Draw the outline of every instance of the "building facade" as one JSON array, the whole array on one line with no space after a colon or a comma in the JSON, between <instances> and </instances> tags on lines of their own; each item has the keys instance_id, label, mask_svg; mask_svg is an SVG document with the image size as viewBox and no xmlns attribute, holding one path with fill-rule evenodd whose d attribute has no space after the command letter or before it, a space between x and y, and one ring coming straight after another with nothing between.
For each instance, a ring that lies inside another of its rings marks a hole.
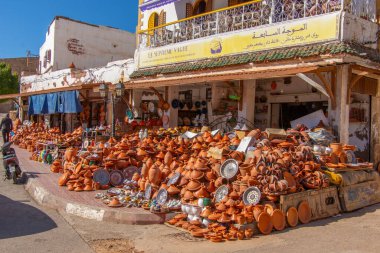
<instances>
[{"instance_id":1,"label":"building facade","mask_svg":"<svg viewBox=\"0 0 380 253\"><path fill-rule=\"evenodd\" d=\"M136 39L134 34L114 28L90 24L60 16L54 18L47 31L45 41L40 50L39 66L40 74L22 77L20 83L20 93L23 112L20 117L38 122L50 122L51 127L60 127L62 131L71 131L78 126L93 127L110 124L113 112L110 98L101 98L99 91L99 86L106 83L110 90L114 89L115 84L127 81L134 68L133 58L135 50ZM125 111L116 119L123 120L125 115ZM121 99L120 105L124 104Z\"/></svg>"},{"instance_id":2,"label":"building facade","mask_svg":"<svg viewBox=\"0 0 380 253\"><path fill-rule=\"evenodd\" d=\"M40 49L40 58L39 63L40 73L42 74L68 68L73 63L77 69L84 69L104 66L109 62L131 58L133 58L136 40L134 35L129 32L110 27L91 24L75 20L66 17L56 16L48 28L46 35L45 41Z\"/></svg>"},{"instance_id":3,"label":"building facade","mask_svg":"<svg viewBox=\"0 0 380 253\"><path fill-rule=\"evenodd\" d=\"M210 126L220 127L219 121L225 124L233 118L245 124L264 129L269 127L286 128L294 126L298 119L311 113L319 113L309 127L320 125L329 126L339 142L354 144L358 146L357 155L365 159L380 160L380 155L375 151L380 143L378 132L379 95L378 86L380 56L378 50L378 26L377 11L380 7L376 0L268 0L264 1L214 0L140 0L139 17L137 29L138 37L135 62L137 70L131 75L131 80L126 86L143 90L149 87L155 87L165 93L168 100L189 103L180 93L200 94L192 100L206 101L207 107L205 111ZM198 114L199 108L169 108L170 125L184 124L184 119L189 123L188 119Z\"/></svg>"}]
</instances>

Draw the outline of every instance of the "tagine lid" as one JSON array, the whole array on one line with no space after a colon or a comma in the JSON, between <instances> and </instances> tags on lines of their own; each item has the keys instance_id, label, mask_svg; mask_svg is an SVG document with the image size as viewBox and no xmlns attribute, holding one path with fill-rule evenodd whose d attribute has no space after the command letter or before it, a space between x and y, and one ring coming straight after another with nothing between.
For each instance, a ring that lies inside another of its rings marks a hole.
<instances>
[{"instance_id":1,"label":"tagine lid","mask_svg":"<svg viewBox=\"0 0 380 253\"><path fill-rule=\"evenodd\" d=\"M280 231L284 229L285 229L286 223L285 215L284 214L281 210L277 209L275 209L272 214L271 216L273 225L276 230Z\"/></svg>"},{"instance_id":2,"label":"tagine lid","mask_svg":"<svg viewBox=\"0 0 380 253\"><path fill-rule=\"evenodd\" d=\"M119 199L115 197L115 198L112 199L108 205L109 207L113 207L113 208L117 207L121 207L123 205L119 200Z\"/></svg>"},{"instance_id":3,"label":"tagine lid","mask_svg":"<svg viewBox=\"0 0 380 253\"><path fill-rule=\"evenodd\" d=\"M268 213L264 212L263 212L259 215L258 219L258 223L257 225L259 230L262 234L266 235L270 233L271 233L272 229L273 229L273 225L271 217Z\"/></svg>"},{"instance_id":4,"label":"tagine lid","mask_svg":"<svg viewBox=\"0 0 380 253\"><path fill-rule=\"evenodd\" d=\"M295 207L291 207L287 210L286 217L287 221L289 225L289 226L293 227L297 226L298 222L298 212L296 208Z\"/></svg>"},{"instance_id":5,"label":"tagine lid","mask_svg":"<svg viewBox=\"0 0 380 253\"><path fill-rule=\"evenodd\" d=\"M307 201L303 201L299 204L298 209L298 217L300 222L304 224L309 223L311 220L312 215L311 210L311 209L308 202Z\"/></svg>"}]
</instances>

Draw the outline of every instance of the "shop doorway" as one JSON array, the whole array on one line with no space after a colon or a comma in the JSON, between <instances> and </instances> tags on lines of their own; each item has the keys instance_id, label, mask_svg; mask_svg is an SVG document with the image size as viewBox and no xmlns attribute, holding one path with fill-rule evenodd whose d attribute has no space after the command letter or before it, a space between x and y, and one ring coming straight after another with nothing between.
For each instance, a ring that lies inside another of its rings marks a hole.
<instances>
[{"instance_id":1,"label":"shop doorway","mask_svg":"<svg viewBox=\"0 0 380 253\"><path fill-rule=\"evenodd\" d=\"M291 127L290 122L296 119L304 116L319 110L323 110L327 118L328 102L317 101L319 102L310 102L294 103L290 103L272 104L272 115L278 115L277 120L278 118L278 126L283 129L287 129Z\"/></svg>"}]
</instances>

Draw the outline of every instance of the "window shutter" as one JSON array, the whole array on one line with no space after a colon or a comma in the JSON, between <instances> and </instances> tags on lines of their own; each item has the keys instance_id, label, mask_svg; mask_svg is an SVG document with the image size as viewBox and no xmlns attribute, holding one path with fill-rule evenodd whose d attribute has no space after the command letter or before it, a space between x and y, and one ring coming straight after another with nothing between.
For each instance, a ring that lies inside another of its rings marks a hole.
<instances>
[{"instance_id":1,"label":"window shutter","mask_svg":"<svg viewBox=\"0 0 380 253\"><path fill-rule=\"evenodd\" d=\"M238 0L228 0L228 6L238 5L236 4L238 4Z\"/></svg>"},{"instance_id":2,"label":"window shutter","mask_svg":"<svg viewBox=\"0 0 380 253\"><path fill-rule=\"evenodd\" d=\"M165 11L161 11L159 18L159 25L163 25L166 24L166 13Z\"/></svg>"},{"instance_id":3,"label":"window shutter","mask_svg":"<svg viewBox=\"0 0 380 253\"><path fill-rule=\"evenodd\" d=\"M193 8L192 4L188 3L186 5L186 18L191 17L193 12Z\"/></svg>"},{"instance_id":4,"label":"window shutter","mask_svg":"<svg viewBox=\"0 0 380 253\"><path fill-rule=\"evenodd\" d=\"M212 2L214 1L210 0L207 0L206 7L206 12L208 12L212 11Z\"/></svg>"}]
</instances>

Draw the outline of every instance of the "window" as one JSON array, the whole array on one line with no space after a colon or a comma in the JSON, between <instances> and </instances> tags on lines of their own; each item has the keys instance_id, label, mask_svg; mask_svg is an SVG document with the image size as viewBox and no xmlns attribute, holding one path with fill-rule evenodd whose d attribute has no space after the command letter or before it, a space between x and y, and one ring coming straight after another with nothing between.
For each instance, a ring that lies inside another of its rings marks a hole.
<instances>
[{"instance_id":1,"label":"window","mask_svg":"<svg viewBox=\"0 0 380 253\"><path fill-rule=\"evenodd\" d=\"M197 15L205 13L207 9L207 4L205 0L200 0L202 1L199 1L195 4L193 12L193 15Z\"/></svg>"}]
</instances>

